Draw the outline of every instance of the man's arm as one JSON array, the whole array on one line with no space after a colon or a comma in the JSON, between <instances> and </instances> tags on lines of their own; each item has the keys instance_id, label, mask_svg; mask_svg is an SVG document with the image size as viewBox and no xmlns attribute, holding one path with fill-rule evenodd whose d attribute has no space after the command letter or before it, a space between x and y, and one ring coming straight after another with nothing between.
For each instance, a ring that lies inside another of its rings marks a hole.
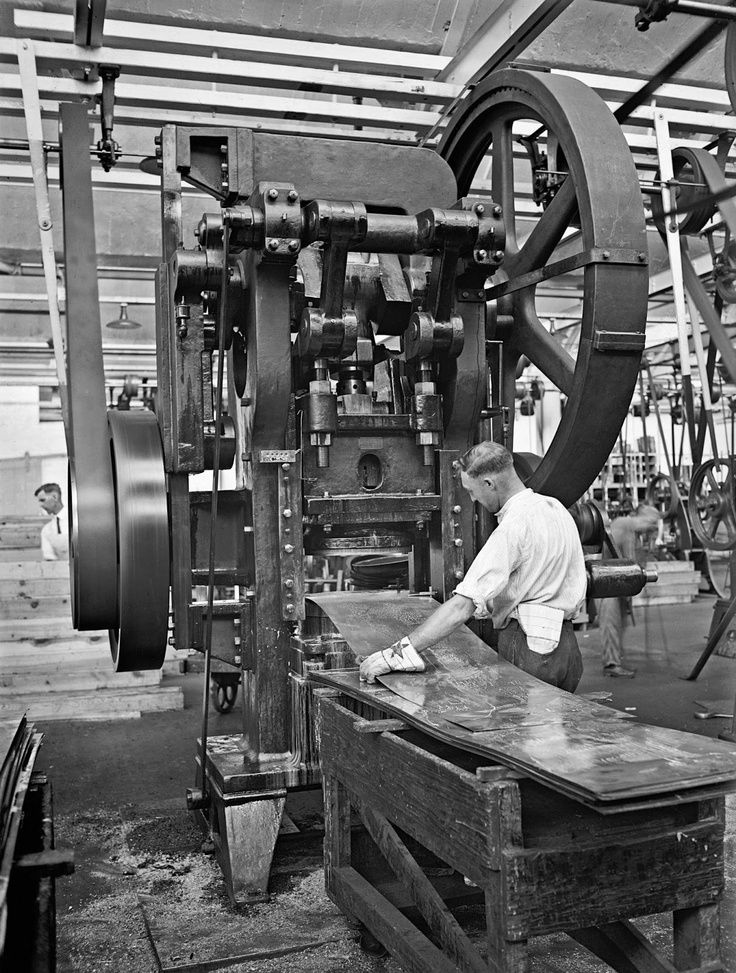
<instances>
[{"instance_id":1,"label":"man's arm","mask_svg":"<svg viewBox=\"0 0 736 973\"><path fill-rule=\"evenodd\" d=\"M473 600L462 595L455 595L438 607L432 615L409 635L398 641L386 649L376 652L362 660L360 667L360 678L370 683L375 682L376 677L393 671L416 672L424 671L426 667L419 650L428 648L437 642L451 634L473 615L475 608Z\"/></svg>"},{"instance_id":2,"label":"man's arm","mask_svg":"<svg viewBox=\"0 0 736 973\"><path fill-rule=\"evenodd\" d=\"M429 618L409 634L409 639L416 650L420 652L453 633L458 628L472 617L475 611L475 605L472 599L460 594L456 594L439 606Z\"/></svg>"}]
</instances>

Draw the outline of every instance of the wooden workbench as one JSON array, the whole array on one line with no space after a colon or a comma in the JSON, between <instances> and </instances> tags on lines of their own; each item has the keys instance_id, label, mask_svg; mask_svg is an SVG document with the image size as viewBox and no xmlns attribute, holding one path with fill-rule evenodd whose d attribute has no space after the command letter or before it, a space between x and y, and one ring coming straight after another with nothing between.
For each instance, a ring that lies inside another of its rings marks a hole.
<instances>
[{"instance_id":1,"label":"wooden workbench","mask_svg":"<svg viewBox=\"0 0 736 973\"><path fill-rule=\"evenodd\" d=\"M720 972L719 901L724 885L724 797L673 794L672 803L602 814L508 768L438 740L336 689L319 689L318 722L325 797L325 870L328 893L341 910L379 940L409 973L458 973L524 973L528 970L527 943L533 937L563 931L621 973ZM672 911L674 965L648 942L629 919ZM472 903L485 912L485 947L477 948L450 911ZM356 813L366 832L362 837L354 827Z\"/></svg>"}]
</instances>

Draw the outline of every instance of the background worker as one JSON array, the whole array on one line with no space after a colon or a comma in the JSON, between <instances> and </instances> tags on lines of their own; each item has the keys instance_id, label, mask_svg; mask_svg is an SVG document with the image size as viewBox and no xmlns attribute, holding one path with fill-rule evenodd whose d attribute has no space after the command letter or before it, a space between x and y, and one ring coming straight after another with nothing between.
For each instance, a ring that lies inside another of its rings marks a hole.
<instances>
[{"instance_id":1,"label":"background worker","mask_svg":"<svg viewBox=\"0 0 736 973\"><path fill-rule=\"evenodd\" d=\"M373 683L376 677L392 671L419 672L426 667L420 653L453 632L472 617L491 618L497 638L497 651L500 657L549 684L574 692L584 669L572 622L584 602L587 583L583 552L576 524L566 509L556 499L536 494L525 486L514 469L512 456L504 447L492 442L482 442L465 453L457 463L462 484L471 498L496 515L499 522L454 593L424 623L395 644L364 659L360 667L361 678Z\"/></svg>"},{"instance_id":2,"label":"background worker","mask_svg":"<svg viewBox=\"0 0 736 973\"><path fill-rule=\"evenodd\" d=\"M612 677L635 678L636 670L627 666L624 661L623 644L623 635L627 617L631 616L631 599L627 597L612 597L601 599L597 603L597 617L601 634L603 671L606 676ZM608 528L608 533L622 556L627 559L642 562L637 536L650 534L658 530L660 516L658 511L650 505L643 504L630 514L614 519Z\"/></svg>"},{"instance_id":3,"label":"background worker","mask_svg":"<svg viewBox=\"0 0 736 973\"><path fill-rule=\"evenodd\" d=\"M69 551L68 521L61 499L61 487L55 483L46 483L38 488L34 494L43 510L50 515L50 519L43 527L41 533L41 544L43 559L48 560L62 560L68 558Z\"/></svg>"}]
</instances>

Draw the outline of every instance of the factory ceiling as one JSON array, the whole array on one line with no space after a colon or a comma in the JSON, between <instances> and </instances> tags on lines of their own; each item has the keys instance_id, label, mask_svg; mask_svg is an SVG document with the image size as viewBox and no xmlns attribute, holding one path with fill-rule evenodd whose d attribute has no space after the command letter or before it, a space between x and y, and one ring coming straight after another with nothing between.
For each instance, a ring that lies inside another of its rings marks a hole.
<instances>
[{"instance_id":1,"label":"factory ceiling","mask_svg":"<svg viewBox=\"0 0 736 973\"><path fill-rule=\"evenodd\" d=\"M725 31L711 19L674 13L643 31L636 29L637 6L588 0L405 0L401 2L237 2L230 0L191 3L127 2L54 3L0 2L0 205L6 231L0 245L0 345L6 352L3 380L53 384L54 363L48 348L52 334L32 159L28 140L43 141L51 227L46 236L46 273L51 252L58 270L61 321L64 313L64 262L59 177L58 103L68 100L88 101L93 141L100 139L100 66L116 64L114 137L123 154L112 170L93 169L96 242L102 320L109 382L128 372L154 374L154 274L161 250L159 180L153 164L154 138L163 123L244 125L266 131L435 145L454 106L488 70L511 62L536 69L574 74L596 89L613 110L628 106L623 126L637 165L647 209L659 166L654 128L655 106L665 111L672 146L707 147L736 129L725 81ZM649 233L651 288L648 341L654 360L671 361L676 333L668 257L655 229ZM551 329L573 344L581 303L580 277L571 274L551 281L544 292L544 313ZM690 255L701 278L712 292L712 260L706 239L690 237ZM191 225L214 201L193 189L185 196L185 225ZM121 307L140 328L103 328L121 316ZM662 81L637 104L631 101L653 77ZM675 57L689 46L696 52L672 72ZM606 172L594 174L600 193L606 192ZM733 305L726 305L723 318L728 329ZM733 155L729 152L726 176L732 175ZM531 175L524 205L531 207Z\"/></svg>"}]
</instances>

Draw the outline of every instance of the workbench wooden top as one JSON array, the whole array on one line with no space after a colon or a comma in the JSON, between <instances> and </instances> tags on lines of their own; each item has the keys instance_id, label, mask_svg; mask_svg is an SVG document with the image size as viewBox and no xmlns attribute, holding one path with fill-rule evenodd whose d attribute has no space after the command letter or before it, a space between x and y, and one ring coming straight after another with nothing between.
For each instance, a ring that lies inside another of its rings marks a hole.
<instances>
[{"instance_id":1,"label":"workbench wooden top","mask_svg":"<svg viewBox=\"0 0 736 973\"><path fill-rule=\"evenodd\" d=\"M404 720L433 737L525 773L560 792L606 812L680 801L736 789L736 745L693 734L640 724L626 714L548 685L504 661L465 626L423 654L428 663L425 673L391 673L372 686L360 681L357 669L312 672L312 679ZM431 598L388 592L313 595L310 599L327 615L356 655L364 656L389 645L421 623L437 606Z\"/></svg>"}]
</instances>

